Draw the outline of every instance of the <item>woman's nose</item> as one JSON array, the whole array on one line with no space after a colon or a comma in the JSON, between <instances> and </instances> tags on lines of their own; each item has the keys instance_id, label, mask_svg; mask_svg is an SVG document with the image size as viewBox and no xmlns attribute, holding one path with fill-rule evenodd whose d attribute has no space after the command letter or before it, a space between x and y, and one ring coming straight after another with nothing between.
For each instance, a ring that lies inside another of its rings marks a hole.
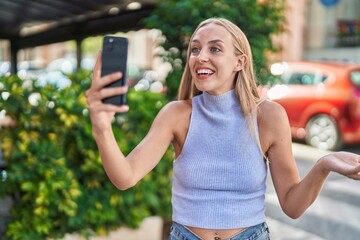
<instances>
[{"instance_id":1,"label":"woman's nose","mask_svg":"<svg viewBox=\"0 0 360 240\"><path fill-rule=\"evenodd\" d=\"M201 62L207 62L209 60L207 52L203 49L199 52L198 56L198 60Z\"/></svg>"}]
</instances>

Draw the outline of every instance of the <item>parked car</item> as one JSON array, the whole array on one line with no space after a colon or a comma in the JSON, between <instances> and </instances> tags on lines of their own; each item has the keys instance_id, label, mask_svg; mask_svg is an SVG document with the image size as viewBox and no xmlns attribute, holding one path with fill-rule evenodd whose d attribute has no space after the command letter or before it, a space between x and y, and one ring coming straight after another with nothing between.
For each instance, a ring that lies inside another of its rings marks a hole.
<instances>
[{"instance_id":1,"label":"parked car","mask_svg":"<svg viewBox=\"0 0 360 240\"><path fill-rule=\"evenodd\" d=\"M267 89L262 89L262 94L266 94L268 98L282 105L287 112L291 129L293 139L305 140L306 143L317 148L327 150L338 150L345 144L353 144L360 143L360 64L333 62L289 62L287 63L278 63L273 65L271 71L279 76L281 82Z\"/></svg>"}]
</instances>

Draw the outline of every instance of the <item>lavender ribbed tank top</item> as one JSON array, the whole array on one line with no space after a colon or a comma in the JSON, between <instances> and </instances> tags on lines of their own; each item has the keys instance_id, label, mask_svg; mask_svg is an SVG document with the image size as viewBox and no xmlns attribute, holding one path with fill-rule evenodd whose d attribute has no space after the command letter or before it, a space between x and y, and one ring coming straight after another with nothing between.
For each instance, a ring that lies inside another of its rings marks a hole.
<instances>
[{"instance_id":1,"label":"lavender ribbed tank top","mask_svg":"<svg viewBox=\"0 0 360 240\"><path fill-rule=\"evenodd\" d=\"M192 99L192 113L188 133L181 153L173 163L173 184L172 189L173 221L187 226L212 229L230 229L248 227L265 222L265 200L267 167L257 143L253 137L241 110L241 107L234 90L232 90L221 95L213 96L205 92Z\"/></svg>"}]
</instances>

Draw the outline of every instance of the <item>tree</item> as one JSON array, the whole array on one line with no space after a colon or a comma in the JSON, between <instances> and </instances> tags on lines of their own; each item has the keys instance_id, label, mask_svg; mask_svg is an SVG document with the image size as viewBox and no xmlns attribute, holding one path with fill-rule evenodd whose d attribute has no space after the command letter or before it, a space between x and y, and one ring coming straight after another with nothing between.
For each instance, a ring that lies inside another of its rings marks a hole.
<instances>
[{"instance_id":1,"label":"tree","mask_svg":"<svg viewBox=\"0 0 360 240\"><path fill-rule=\"evenodd\" d=\"M285 0L264 0L260 1L248 0L222 0L218 1L198 0L158 0L155 10L149 17L145 19L145 25L149 28L155 28L161 30L165 39L158 44L164 49L162 55L163 59L171 64L173 69L167 77L166 82L168 89L168 96L171 100L176 96L182 73L186 59L186 51L189 38L196 27L201 21L211 17L223 17L233 22L241 28L248 38L252 48L254 65L260 84L263 84L269 81L268 75L266 54L268 51L273 52L277 50L272 41L271 36L282 31L285 20L284 14Z\"/></svg>"}]
</instances>

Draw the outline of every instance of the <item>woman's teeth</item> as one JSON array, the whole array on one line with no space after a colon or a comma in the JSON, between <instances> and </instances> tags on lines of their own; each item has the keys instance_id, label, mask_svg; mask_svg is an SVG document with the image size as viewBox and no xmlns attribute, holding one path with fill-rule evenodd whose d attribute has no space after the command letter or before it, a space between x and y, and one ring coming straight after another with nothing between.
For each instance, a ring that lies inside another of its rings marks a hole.
<instances>
[{"instance_id":1,"label":"woman's teeth","mask_svg":"<svg viewBox=\"0 0 360 240\"><path fill-rule=\"evenodd\" d=\"M213 74L213 71L209 69L199 69L198 71L197 69L197 74L200 75L206 75Z\"/></svg>"}]
</instances>

